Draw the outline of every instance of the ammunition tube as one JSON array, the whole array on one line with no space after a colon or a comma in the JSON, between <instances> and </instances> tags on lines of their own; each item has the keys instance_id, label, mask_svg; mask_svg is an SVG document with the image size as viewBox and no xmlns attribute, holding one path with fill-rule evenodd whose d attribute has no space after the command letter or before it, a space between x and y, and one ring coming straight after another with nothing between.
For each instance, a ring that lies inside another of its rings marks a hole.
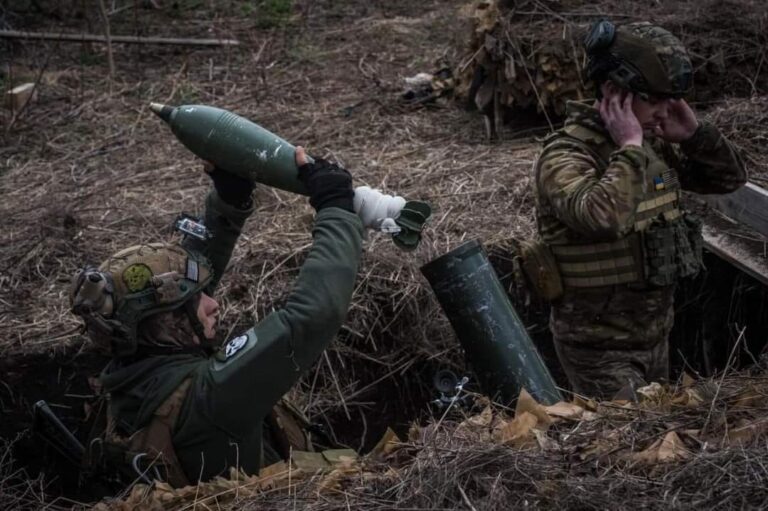
<instances>
[{"instance_id":1,"label":"ammunition tube","mask_svg":"<svg viewBox=\"0 0 768 511\"><path fill-rule=\"evenodd\" d=\"M443 310L448 318L485 393L507 405L516 400L524 387L539 403L552 404L561 400L562 396L527 332L525 327L510 302L479 241L470 241L422 266L421 271L429 282Z\"/></svg>"}]
</instances>

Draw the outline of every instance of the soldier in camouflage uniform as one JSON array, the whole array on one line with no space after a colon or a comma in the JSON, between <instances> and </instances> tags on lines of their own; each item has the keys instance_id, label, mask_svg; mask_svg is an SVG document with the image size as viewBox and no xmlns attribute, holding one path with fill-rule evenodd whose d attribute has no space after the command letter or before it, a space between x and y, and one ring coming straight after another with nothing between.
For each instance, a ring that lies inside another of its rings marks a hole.
<instances>
[{"instance_id":1,"label":"soldier in camouflage uniform","mask_svg":"<svg viewBox=\"0 0 768 511\"><path fill-rule=\"evenodd\" d=\"M547 138L534 170L538 232L554 258L564 292L553 302L550 325L559 359L575 392L606 398L629 385L635 387L651 381L664 381L668 376L668 338L673 322L673 298L676 280L696 274L701 267L701 223L680 208L680 189L701 193L731 193L747 181L741 157L715 126L699 121L683 97L691 90L692 65L680 41L662 28L645 23L635 23L617 28L607 21L594 24L586 40L589 61L587 75L597 86L598 100L592 104L570 102L564 127Z\"/></svg>"},{"instance_id":2,"label":"soldier in camouflage uniform","mask_svg":"<svg viewBox=\"0 0 768 511\"><path fill-rule=\"evenodd\" d=\"M253 475L260 467L286 457L289 448L308 450L302 431L284 431L289 418L276 412L275 405L324 350L340 328L350 303L361 253L362 227L360 218L353 211L353 192L350 173L321 159L308 164L301 148L297 150L298 169L317 214L313 231L314 242L304 262L295 287L282 309L275 311L247 331L233 337L219 349L213 342L220 307L212 295L226 268L242 227L253 210L251 195L254 184L218 168L211 172L214 187L206 201L205 223L212 235L208 240L189 237L181 244L152 244L128 248L112 256L98 268L83 268L73 279L70 296L74 312L84 319L92 340L111 349L113 359L100 378L109 398L107 432L101 442L91 442L87 464L95 472L103 465L134 467L129 477L164 478L177 487L209 479L236 466Z\"/></svg>"}]
</instances>

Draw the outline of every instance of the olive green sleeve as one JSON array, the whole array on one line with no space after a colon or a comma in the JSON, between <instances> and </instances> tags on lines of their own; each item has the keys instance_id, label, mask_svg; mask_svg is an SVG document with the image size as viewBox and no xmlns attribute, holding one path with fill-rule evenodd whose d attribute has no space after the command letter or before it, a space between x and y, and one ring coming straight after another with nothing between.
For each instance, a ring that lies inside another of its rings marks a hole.
<instances>
[{"instance_id":1,"label":"olive green sleeve","mask_svg":"<svg viewBox=\"0 0 768 511\"><path fill-rule=\"evenodd\" d=\"M221 199L215 189L211 189L206 199L205 206L204 224L211 234L211 238L205 241L198 240L189 236L184 242L185 247L202 252L208 259L212 265L214 277L206 289L207 294L212 296L226 269L239 236L246 221L253 211L253 207L242 210L228 204Z\"/></svg>"},{"instance_id":2,"label":"olive green sleeve","mask_svg":"<svg viewBox=\"0 0 768 511\"><path fill-rule=\"evenodd\" d=\"M745 184L747 180L747 176L744 163L738 151L722 134L719 129L709 123L701 123L694 135L688 140L680 144L679 149L680 156L678 165L680 182L683 189L703 194L724 193L729 193L734 191Z\"/></svg>"},{"instance_id":3,"label":"olive green sleeve","mask_svg":"<svg viewBox=\"0 0 768 511\"><path fill-rule=\"evenodd\" d=\"M631 146L613 151L604 174L599 175L597 162L589 149L582 147L579 142L560 139L553 142L545 148L536 165L536 183L538 194L549 206L551 213L570 228L589 238L619 238L632 228L636 207L642 199L644 176L648 163L648 158L643 147Z\"/></svg>"},{"instance_id":4,"label":"olive green sleeve","mask_svg":"<svg viewBox=\"0 0 768 511\"><path fill-rule=\"evenodd\" d=\"M206 380L204 402L198 404L206 409L205 415L221 429L226 430L233 439L244 438L269 411L278 400L312 365L335 336L345 319L352 295L361 254L363 229L359 217L353 213L337 208L326 208L318 213L313 230L314 242L299 274L296 284L283 308L272 313L246 333L227 342L220 353L212 358Z\"/></svg>"}]
</instances>

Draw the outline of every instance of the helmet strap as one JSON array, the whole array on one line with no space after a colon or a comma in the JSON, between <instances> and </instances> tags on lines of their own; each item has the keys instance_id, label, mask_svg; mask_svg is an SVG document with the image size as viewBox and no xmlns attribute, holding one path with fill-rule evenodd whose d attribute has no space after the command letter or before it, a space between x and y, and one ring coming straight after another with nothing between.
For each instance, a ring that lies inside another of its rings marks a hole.
<instances>
[{"instance_id":1,"label":"helmet strap","mask_svg":"<svg viewBox=\"0 0 768 511\"><path fill-rule=\"evenodd\" d=\"M199 293L191 299L186 301L183 306L193 330L198 338L199 342L198 348L209 354L215 351L215 346L205 335L205 329L197 314L197 310L200 300Z\"/></svg>"}]
</instances>

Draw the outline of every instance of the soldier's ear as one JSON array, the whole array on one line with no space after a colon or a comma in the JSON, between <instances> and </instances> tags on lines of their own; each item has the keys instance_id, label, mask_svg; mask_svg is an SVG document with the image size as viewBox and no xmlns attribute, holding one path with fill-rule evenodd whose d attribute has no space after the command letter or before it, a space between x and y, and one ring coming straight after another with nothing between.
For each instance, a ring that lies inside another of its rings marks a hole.
<instances>
[{"instance_id":1,"label":"soldier's ear","mask_svg":"<svg viewBox=\"0 0 768 511\"><path fill-rule=\"evenodd\" d=\"M606 80L601 84L600 88L601 96L604 97L608 96L616 91L616 85L610 80Z\"/></svg>"}]
</instances>

